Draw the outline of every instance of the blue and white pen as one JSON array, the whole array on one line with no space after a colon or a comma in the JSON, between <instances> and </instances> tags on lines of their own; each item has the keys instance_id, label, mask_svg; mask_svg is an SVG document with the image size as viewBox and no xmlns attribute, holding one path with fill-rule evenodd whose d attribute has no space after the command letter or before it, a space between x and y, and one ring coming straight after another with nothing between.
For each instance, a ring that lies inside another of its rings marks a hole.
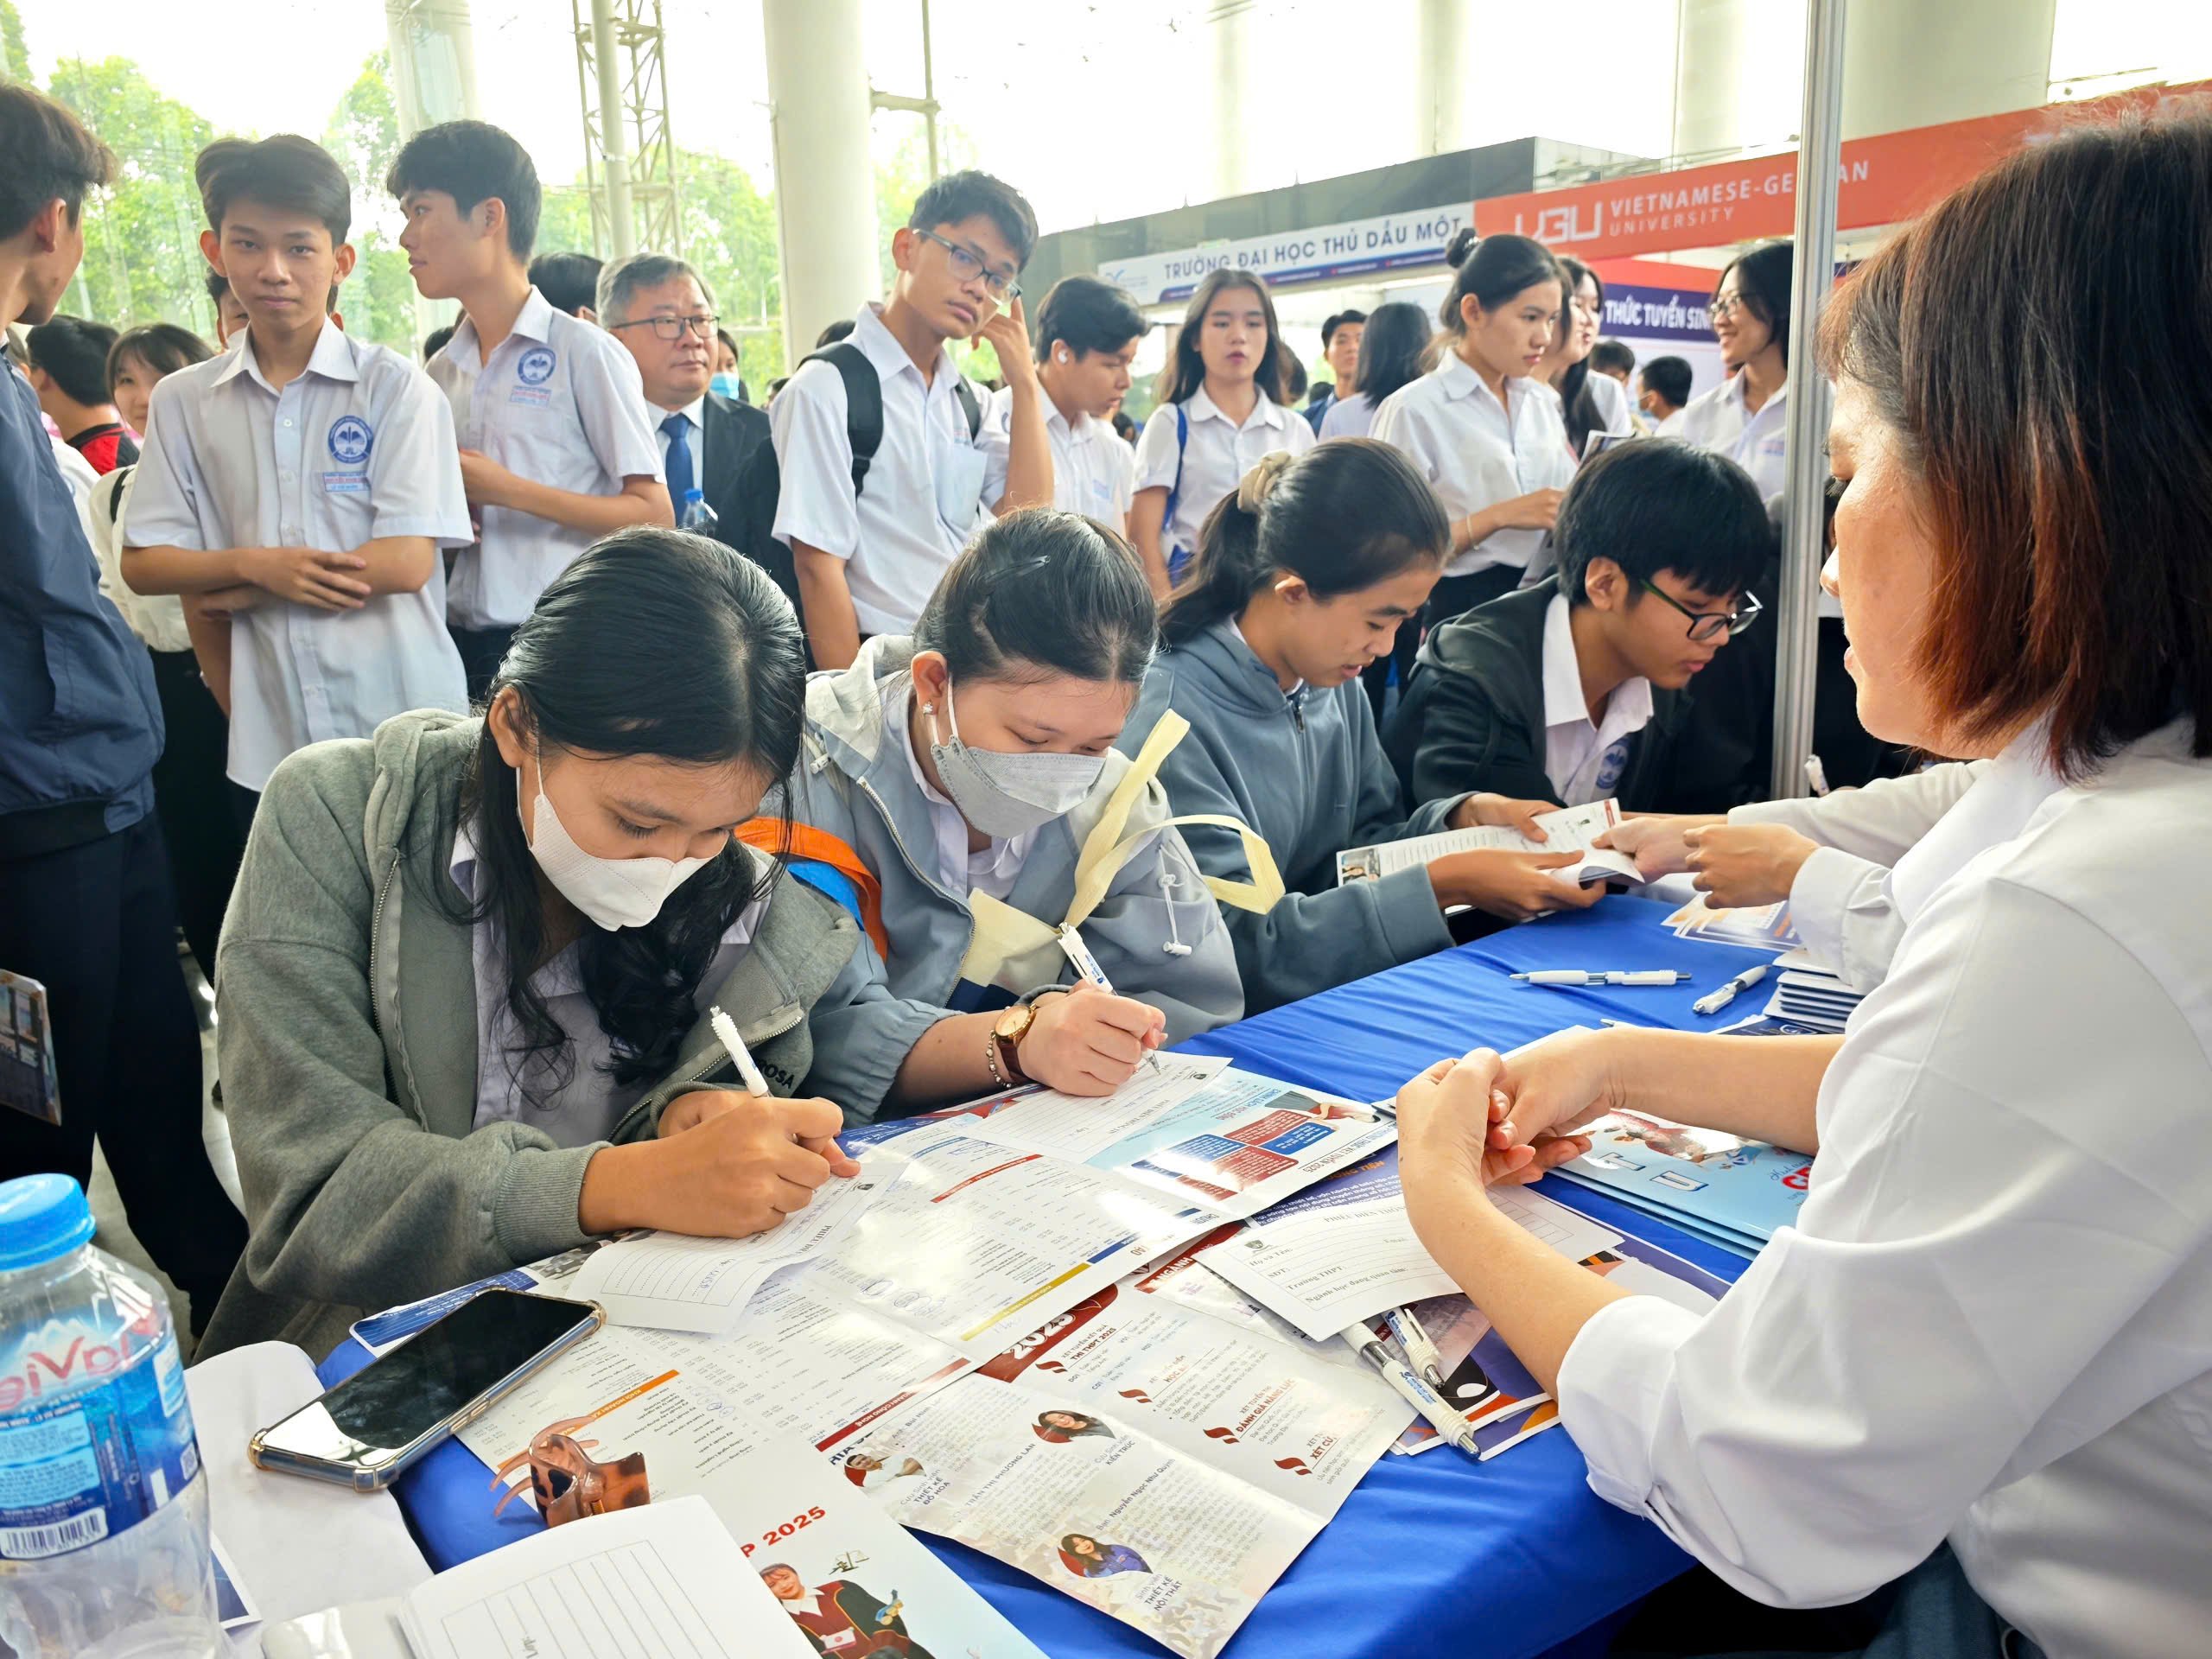
<instances>
[{"instance_id":1,"label":"blue and white pen","mask_svg":"<svg viewBox=\"0 0 2212 1659\"><path fill-rule=\"evenodd\" d=\"M1116 995L1115 988L1083 940L1076 925L1071 922L1063 924L1057 932L1057 941L1076 971L1078 979L1109 995ZM1156 1071L1160 1070L1157 1052L1147 1050L1142 1063Z\"/></svg>"},{"instance_id":2,"label":"blue and white pen","mask_svg":"<svg viewBox=\"0 0 2212 1659\"><path fill-rule=\"evenodd\" d=\"M1693 977L1686 970L1601 970L1554 969L1512 974L1511 979L1534 985L1573 987L1599 984L1622 986L1673 986Z\"/></svg>"},{"instance_id":3,"label":"blue and white pen","mask_svg":"<svg viewBox=\"0 0 2212 1659\"><path fill-rule=\"evenodd\" d=\"M1440 1353L1417 1317L1409 1306L1389 1309L1382 1316L1393 1338L1404 1352L1410 1365L1441 1395L1445 1384Z\"/></svg>"},{"instance_id":4,"label":"blue and white pen","mask_svg":"<svg viewBox=\"0 0 2212 1659\"><path fill-rule=\"evenodd\" d=\"M1378 1370L1387 1383L1421 1414L1440 1435L1471 1455L1478 1455L1473 1430L1464 1417L1413 1367L1390 1352L1389 1347L1364 1324L1354 1324L1341 1332L1341 1338Z\"/></svg>"},{"instance_id":5,"label":"blue and white pen","mask_svg":"<svg viewBox=\"0 0 2212 1659\"><path fill-rule=\"evenodd\" d=\"M1740 992L1754 986L1768 974L1771 964L1763 963L1750 967L1715 990L1696 1000L1692 1005L1694 1012L1701 1015L1714 1015L1728 1006Z\"/></svg>"}]
</instances>

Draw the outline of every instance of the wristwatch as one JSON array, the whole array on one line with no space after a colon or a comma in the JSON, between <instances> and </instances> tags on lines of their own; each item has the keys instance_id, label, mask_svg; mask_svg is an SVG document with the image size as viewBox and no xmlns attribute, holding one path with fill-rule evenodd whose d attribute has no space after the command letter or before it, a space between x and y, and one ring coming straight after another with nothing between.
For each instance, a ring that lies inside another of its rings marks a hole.
<instances>
[{"instance_id":1,"label":"wristwatch","mask_svg":"<svg viewBox=\"0 0 2212 1659\"><path fill-rule=\"evenodd\" d=\"M1001 1088L1028 1080L1018 1062L1018 1047L1034 1023L1037 1011L1033 1003L1023 1002L1005 1008L994 1023L987 1046L987 1060L995 1080Z\"/></svg>"}]
</instances>

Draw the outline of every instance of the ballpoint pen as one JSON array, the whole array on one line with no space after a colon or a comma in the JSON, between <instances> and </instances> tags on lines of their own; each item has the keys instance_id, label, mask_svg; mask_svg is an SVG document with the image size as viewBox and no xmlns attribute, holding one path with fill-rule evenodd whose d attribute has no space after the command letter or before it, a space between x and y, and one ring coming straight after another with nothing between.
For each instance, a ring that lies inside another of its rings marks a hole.
<instances>
[{"instance_id":1,"label":"ballpoint pen","mask_svg":"<svg viewBox=\"0 0 2212 1659\"><path fill-rule=\"evenodd\" d=\"M1512 974L1513 980L1539 986L1578 986L1599 984L1626 986L1673 986L1693 977L1685 970L1601 970L1554 969Z\"/></svg>"},{"instance_id":2,"label":"ballpoint pen","mask_svg":"<svg viewBox=\"0 0 2212 1659\"><path fill-rule=\"evenodd\" d=\"M1074 968L1078 978L1106 995L1116 995L1115 988L1088 948L1073 923L1064 923L1056 933L1057 942ZM1147 1050L1141 1063L1156 1071L1160 1068L1156 1051Z\"/></svg>"},{"instance_id":3,"label":"ballpoint pen","mask_svg":"<svg viewBox=\"0 0 2212 1659\"><path fill-rule=\"evenodd\" d=\"M1342 1338L1380 1372L1385 1382L1427 1421L1439 1434L1471 1455L1478 1455L1473 1427L1412 1366L1391 1354L1388 1347L1364 1324L1354 1324L1340 1332Z\"/></svg>"},{"instance_id":4,"label":"ballpoint pen","mask_svg":"<svg viewBox=\"0 0 2212 1659\"><path fill-rule=\"evenodd\" d=\"M748 1094L760 1097L767 1097L772 1091L742 1039L735 1022L717 1006L709 1009L710 1027L736 1068Z\"/></svg>"},{"instance_id":5,"label":"ballpoint pen","mask_svg":"<svg viewBox=\"0 0 2212 1659\"><path fill-rule=\"evenodd\" d=\"M1440 1354L1420 1320L1410 1306L1389 1309L1382 1317L1394 1338L1404 1351L1410 1365L1441 1395L1445 1384Z\"/></svg>"},{"instance_id":6,"label":"ballpoint pen","mask_svg":"<svg viewBox=\"0 0 2212 1659\"><path fill-rule=\"evenodd\" d=\"M1771 964L1761 963L1746 969L1721 987L1694 1001L1692 1006L1696 1013L1702 1015L1713 1015L1727 1007L1741 991L1747 989L1758 982L1769 973Z\"/></svg>"}]
</instances>

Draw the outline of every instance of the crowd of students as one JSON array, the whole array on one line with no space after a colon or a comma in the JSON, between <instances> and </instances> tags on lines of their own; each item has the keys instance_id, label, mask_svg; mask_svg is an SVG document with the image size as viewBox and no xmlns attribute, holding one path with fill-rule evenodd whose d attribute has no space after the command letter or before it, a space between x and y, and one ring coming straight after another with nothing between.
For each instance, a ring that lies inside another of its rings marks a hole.
<instances>
[{"instance_id":1,"label":"crowd of students","mask_svg":"<svg viewBox=\"0 0 2212 1659\"><path fill-rule=\"evenodd\" d=\"M0 309L31 327L0 412L9 646L0 673L0 964L46 982L67 1110L58 1127L0 1112L0 1165L88 1174L97 1136L139 1235L188 1298L207 1351L280 1336L321 1352L356 1317L632 1226L742 1236L852 1171L840 1129L1023 1081L1105 1095L1162 1045L1440 949L1476 928L1604 901L1553 874L1570 855L1471 851L1339 886L1338 850L1615 797L1633 814L1615 844L1733 903L1788 898L1812 949L1875 998L1847 1038L1742 1043L1622 1031L1439 1063L1402 1096L1406 1197L1423 1237L1559 1398L1604 1496L1652 1516L1728 1582L1771 1601L1844 1601L1922 1567L1888 1618L1990 1603L2056 1653L2162 1650L2089 1638L2090 1607L2120 1587L2178 1641L2204 1609L2184 1563L2212 1541L2207 1441L2212 1143L2189 1109L2205 1096L2208 996L2193 833L2206 805L2208 431L2186 385L2119 404L2101 373L2175 373L2186 352L2126 356L2115 308L2144 303L2202 347L2212 129L2184 123L2086 133L2007 162L1871 260L1828 313L1821 369L1838 383L1828 589L1847 609L1867 786L1813 802L1763 802L1773 646L1755 625L1778 565L1789 250L1757 248L1723 272L1713 315L1732 378L1693 400L1679 359L1628 365L1599 348L1600 279L1522 236L1461 237L1439 315L1398 302L1328 320L1329 390L1303 413L1266 283L1218 270L1192 296L1135 451L1112 426L1147 322L1126 293L1080 276L1024 306L1036 220L1017 190L973 171L931 183L893 238L893 283L753 410L704 279L677 257L533 256L541 191L527 153L496 127L459 121L410 138L389 174L417 289L462 310L425 365L343 332L351 192L334 161L300 137L214 143L197 160L220 350L168 323L113 332L54 314L107 154L58 105L0 86ZM1803 1220L1707 1319L1620 1294L1498 1226L1483 1191L1576 1154L1590 1116L1625 1103L1822 1152ZM176 922L216 986L224 1099L249 1213L232 1208L200 1148L198 1046L173 945ZM742 1094L705 1014L732 1014L775 1095ZM2050 345L2000 363L1961 322L1977 304ZM991 342L1005 385L979 393L948 347ZM2085 1020L2128 1033L2113 1071L2063 1037ZM1905 749L1963 758L1894 778Z\"/></svg>"}]
</instances>

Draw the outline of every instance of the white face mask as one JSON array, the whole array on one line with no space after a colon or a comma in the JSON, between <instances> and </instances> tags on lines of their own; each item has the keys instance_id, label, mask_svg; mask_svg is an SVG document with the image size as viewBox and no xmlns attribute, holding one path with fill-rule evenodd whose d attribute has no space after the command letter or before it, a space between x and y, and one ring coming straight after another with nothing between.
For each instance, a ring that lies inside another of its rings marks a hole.
<instances>
[{"instance_id":1,"label":"white face mask","mask_svg":"<svg viewBox=\"0 0 2212 1659\"><path fill-rule=\"evenodd\" d=\"M973 828L998 840L1022 835L1065 815L1088 797L1102 774L1106 757L1053 753L1015 753L971 748L960 740L949 682L944 696L952 729L950 741L938 741L935 703L925 704L932 735L931 753L945 793Z\"/></svg>"},{"instance_id":2,"label":"white face mask","mask_svg":"<svg viewBox=\"0 0 2212 1659\"><path fill-rule=\"evenodd\" d=\"M542 776L535 799L536 835L532 836L525 824L525 838L535 859L554 887L594 924L607 931L644 926L656 918L670 894L710 860L697 857L672 861L653 855L611 860L591 855L578 846L566 830L543 788Z\"/></svg>"}]
</instances>

